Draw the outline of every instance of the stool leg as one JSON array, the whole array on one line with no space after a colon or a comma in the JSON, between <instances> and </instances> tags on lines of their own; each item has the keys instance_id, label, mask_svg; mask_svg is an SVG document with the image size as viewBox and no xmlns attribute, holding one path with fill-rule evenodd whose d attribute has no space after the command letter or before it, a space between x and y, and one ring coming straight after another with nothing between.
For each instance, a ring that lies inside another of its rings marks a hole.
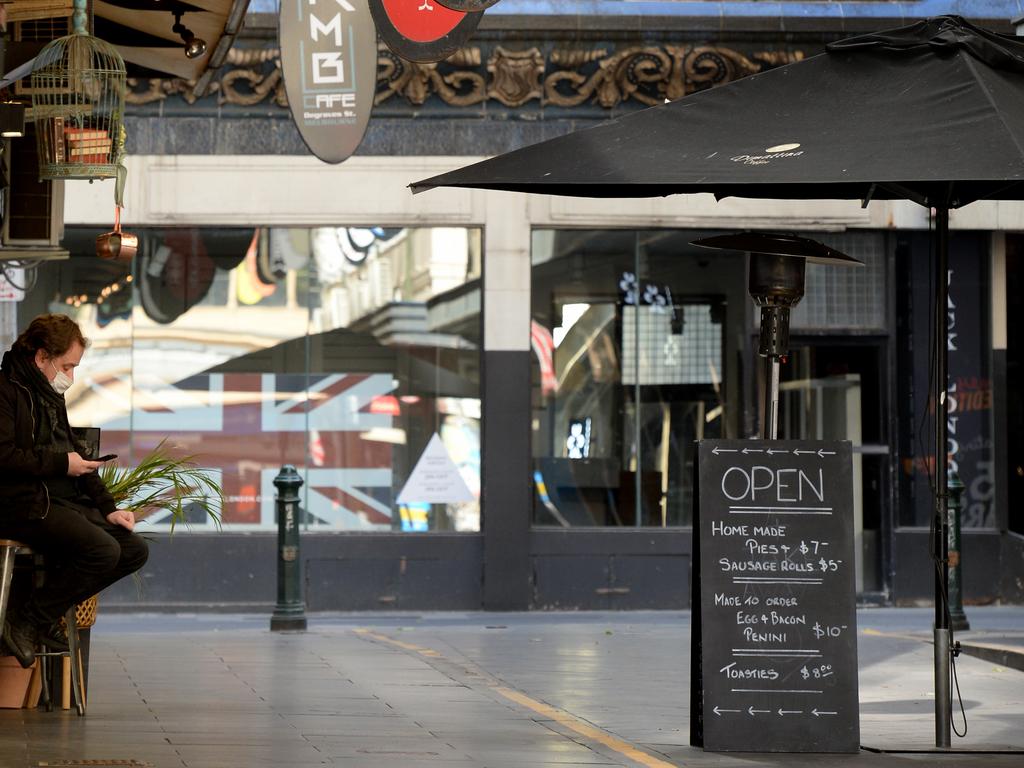
<instances>
[{"instance_id":1,"label":"stool leg","mask_svg":"<svg viewBox=\"0 0 1024 768\"><path fill-rule=\"evenodd\" d=\"M33 709L39 705L42 693L41 670L42 659L37 659L33 668L30 683L25 702L25 707Z\"/></svg>"},{"instance_id":2,"label":"stool leg","mask_svg":"<svg viewBox=\"0 0 1024 768\"><path fill-rule=\"evenodd\" d=\"M15 549L13 546L0 546L0 632L5 621L12 580Z\"/></svg>"},{"instance_id":3,"label":"stool leg","mask_svg":"<svg viewBox=\"0 0 1024 768\"><path fill-rule=\"evenodd\" d=\"M45 711L49 712L53 710L53 696L51 676L51 668L50 657L37 656L37 663L40 669L41 687L41 702L44 707Z\"/></svg>"},{"instance_id":4,"label":"stool leg","mask_svg":"<svg viewBox=\"0 0 1024 768\"><path fill-rule=\"evenodd\" d=\"M68 640L71 682L77 713L82 717L85 713L85 693L82 687L81 662L75 606L68 610L65 619Z\"/></svg>"},{"instance_id":5,"label":"stool leg","mask_svg":"<svg viewBox=\"0 0 1024 768\"><path fill-rule=\"evenodd\" d=\"M65 710L70 709L71 691L71 660L67 655L61 658L61 709Z\"/></svg>"}]
</instances>

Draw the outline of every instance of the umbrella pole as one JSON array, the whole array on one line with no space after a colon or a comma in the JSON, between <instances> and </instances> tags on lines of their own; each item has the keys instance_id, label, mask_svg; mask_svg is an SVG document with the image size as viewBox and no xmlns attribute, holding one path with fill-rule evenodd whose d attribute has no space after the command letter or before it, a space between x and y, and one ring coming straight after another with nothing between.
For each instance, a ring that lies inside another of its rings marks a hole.
<instances>
[{"instance_id":1,"label":"umbrella pole","mask_svg":"<svg viewBox=\"0 0 1024 768\"><path fill-rule=\"evenodd\" d=\"M935 584L934 660L935 712L936 748L950 747L951 702L950 671L952 642L947 601L948 591L948 545L947 482L948 468L947 425L948 411L947 399L948 383L948 260L949 216L947 207L937 207L936 211L937 261L935 321L936 344L934 394L935 412L935 461L934 484L935 520L933 526L934 536Z\"/></svg>"}]
</instances>

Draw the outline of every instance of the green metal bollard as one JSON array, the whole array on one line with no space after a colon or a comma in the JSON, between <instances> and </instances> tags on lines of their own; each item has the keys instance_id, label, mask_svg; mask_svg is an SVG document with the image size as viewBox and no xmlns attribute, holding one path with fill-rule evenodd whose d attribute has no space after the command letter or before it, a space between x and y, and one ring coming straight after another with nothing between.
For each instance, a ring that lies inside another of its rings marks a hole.
<instances>
[{"instance_id":1,"label":"green metal bollard","mask_svg":"<svg viewBox=\"0 0 1024 768\"><path fill-rule=\"evenodd\" d=\"M277 489L278 547L277 578L277 603L270 622L270 631L291 630L307 630L304 601L302 596L299 519L299 488L304 483L293 465L284 465L273 482Z\"/></svg>"},{"instance_id":2,"label":"green metal bollard","mask_svg":"<svg viewBox=\"0 0 1024 768\"><path fill-rule=\"evenodd\" d=\"M956 472L950 469L947 480L948 502L948 559L947 563L948 573L948 598L950 617L950 628L955 631L965 631L970 629L969 622L963 610L962 601L961 558L961 520L964 486Z\"/></svg>"}]
</instances>

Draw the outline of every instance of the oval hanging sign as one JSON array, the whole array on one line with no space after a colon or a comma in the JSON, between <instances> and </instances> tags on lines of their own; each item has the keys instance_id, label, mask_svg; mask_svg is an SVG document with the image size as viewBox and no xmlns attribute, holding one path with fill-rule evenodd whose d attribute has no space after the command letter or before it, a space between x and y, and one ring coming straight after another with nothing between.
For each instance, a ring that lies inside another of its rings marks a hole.
<instances>
[{"instance_id":1,"label":"oval hanging sign","mask_svg":"<svg viewBox=\"0 0 1024 768\"><path fill-rule=\"evenodd\" d=\"M496 4L500 0L438 0L440 4L450 9L460 11L475 12L484 10Z\"/></svg>"},{"instance_id":2,"label":"oval hanging sign","mask_svg":"<svg viewBox=\"0 0 1024 768\"><path fill-rule=\"evenodd\" d=\"M285 89L293 119L303 140L314 155L325 162L340 163L353 154L363 138L370 116L376 89L377 45L375 26L366 0L281 0L279 18L279 36Z\"/></svg>"},{"instance_id":3,"label":"oval hanging sign","mask_svg":"<svg viewBox=\"0 0 1024 768\"><path fill-rule=\"evenodd\" d=\"M411 61L424 63L442 61L464 45L475 30L483 13L469 13L453 10L433 0L369 0L371 10L378 32L388 48L400 57Z\"/></svg>"}]
</instances>

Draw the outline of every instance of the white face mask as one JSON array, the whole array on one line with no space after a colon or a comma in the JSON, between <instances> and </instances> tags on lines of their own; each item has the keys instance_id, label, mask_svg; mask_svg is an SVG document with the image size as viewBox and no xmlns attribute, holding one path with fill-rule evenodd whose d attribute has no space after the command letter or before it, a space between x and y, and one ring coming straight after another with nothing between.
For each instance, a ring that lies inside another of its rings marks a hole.
<instances>
[{"instance_id":1,"label":"white face mask","mask_svg":"<svg viewBox=\"0 0 1024 768\"><path fill-rule=\"evenodd\" d=\"M55 370L55 377L50 383L52 387L57 394L62 395L73 385L73 379L61 371L57 370L51 360L50 362L51 367Z\"/></svg>"}]
</instances>

